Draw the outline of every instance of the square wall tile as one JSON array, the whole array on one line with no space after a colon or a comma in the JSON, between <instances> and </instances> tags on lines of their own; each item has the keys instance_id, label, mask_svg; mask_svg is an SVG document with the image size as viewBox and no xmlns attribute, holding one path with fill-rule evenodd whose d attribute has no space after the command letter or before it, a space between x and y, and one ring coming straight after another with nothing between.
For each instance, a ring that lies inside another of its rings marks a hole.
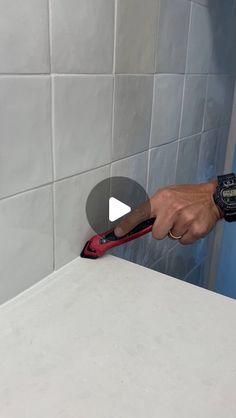
<instances>
[{"instance_id":1,"label":"square wall tile","mask_svg":"<svg viewBox=\"0 0 236 418\"><path fill-rule=\"evenodd\" d=\"M52 180L51 132L50 87L50 80L48 76L38 77L9 77L5 76L0 78L0 198L53 181Z\"/></svg>"},{"instance_id":2,"label":"square wall tile","mask_svg":"<svg viewBox=\"0 0 236 418\"><path fill-rule=\"evenodd\" d=\"M224 174L225 163L226 159L226 153L229 135L229 128L228 126L224 126L218 130L218 137L217 154L216 171L217 175Z\"/></svg>"},{"instance_id":3,"label":"square wall tile","mask_svg":"<svg viewBox=\"0 0 236 418\"><path fill-rule=\"evenodd\" d=\"M0 200L0 228L1 232L0 249L0 303L6 301L24 290L49 274L53 271L53 225L52 202L52 193L51 186L47 186L33 191L28 192L6 199Z\"/></svg>"},{"instance_id":4,"label":"square wall tile","mask_svg":"<svg viewBox=\"0 0 236 418\"><path fill-rule=\"evenodd\" d=\"M212 0L193 0L194 2L202 5L208 7L206 6L210 6L209 5L211 1Z\"/></svg>"},{"instance_id":5,"label":"square wall tile","mask_svg":"<svg viewBox=\"0 0 236 418\"><path fill-rule=\"evenodd\" d=\"M184 94L183 109L181 125L180 134L181 138L193 135L202 132L205 104L206 90L206 86L207 76L190 75L186 76Z\"/></svg>"},{"instance_id":6,"label":"square wall tile","mask_svg":"<svg viewBox=\"0 0 236 418\"><path fill-rule=\"evenodd\" d=\"M218 154L217 156L218 144L218 139L219 131L216 129L202 133L201 143L199 156L198 171L198 176L199 182L208 182L216 178L217 174L218 174L216 170L217 166L217 162Z\"/></svg>"},{"instance_id":7,"label":"square wall tile","mask_svg":"<svg viewBox=\"0 0 236 418\"><path fill-rule=\"evenodd\" d=\"M212 50L213 36L211 22L211 16L208 8L203 6L196 3L192 3L192 8L190 22L190 27L189 36L187 57L186 72L191 73L203 74L208 73L209 69L210 61Z\"/></svg>"},{"instance_id":8,"label":"square wall tile","mask_svg":"<svg viewBox=\"0 0 236 418\"><path fill-rule=\"evenodd\" d=\"M193 270L197 266L198 260L197 250L198 250L198 243L186 246L182 246L181 244L177 244L174 248L169 251L167 258L166 270L166 274L179 279L184 280L187 274Z\"/></svg>"},{"instance_id":9,"label":"square wall tile","mask_svg":"<svg viewBox=\"0 0 236 418\"><path fill-rule=\"evenodd\" d=\"M167 143L178 139L180 122L182 101L184 76L180 75L158 75L155 76L153 105L152 116L151 143L152 147Z\"/></svg>"},{"instance_id":10,"label":"square wall tile","mask_svg":"<svg viewBox=\"0 0 236 418\"><path fill-rule=\"evenodd\" d=\"M145 262L146 242L146 236L140 238L135 240L116 248L112 249L109 253L115 256L131 262L135 263L139 265L146 266Z\"/></svg>"},{"instance_id":11,"label":"square wall tile","mask_svg":"<svg viewBox=\"0 0 236 418\"><path fill-rule=\"evenodd\" d=\"M101 181L109 177L109 165L62 181L56 182L55 187L55 261L57 269L79 256L82 249L86 242L94 233L88 222L86 214L86 205L87 199L92 189ZM100 207L94 207L94 215L98 218L103 215Z\"/></svg>"},{"instance_id":12,"label":"square wall tile","mask_svg":"<svg viewBox=\"0 0 236 418\"><path fill-rule=\"evenodd\" d=\"M146 191L147 180L148 160L148 151L114 162L111 166L111 174L110 195L127 204L130 205L132 199L132 209L136 208L141 204L145 202L148 198ZM124 187L121 181L116 181L115 177L125 177L129 179L134 180L134 183L130 181L129 187ZM140 187L137 186L140 185L144 190L142 194L140 191ZM114 224L110 223L108 228L112 228ZM134 246L126 246L130 248Z\"/></svg>"},{"instance_id":13,"label":"square wall tile","mask_svg":"<svg viewBox=\"0 0 236 418\"><path fill-rule=\"evenodd\" d=\"M151 267L149 267L153 270L163 274L166 274L166 267L167 261L167 257L164 257L162 258L156 262Z\"/></svg>"},{"instance_id":14,"label":"square wall tile","mask_svg":"<svg viewBox=\"0 0 236 418\"><path fill-rule=\"evenodd\" d=\"M185 281L196 286L202 287L202 266L199 266L195 268L185 277Z\"/></svg>"},{"instance_id":15,"label":"square wall tile","mask_svg":"<svg viewBox=\"0 0 236 418\"><path fill-rule=\"evenodd\" d=\"M52 67L54 72L63 73L111 73L113 64L114 15L114 0L51 0L52 32Z\"/></svg>"},{"instance_id":16,"label":"square wall tile","mask_svg":"<svg viewBox=\"0 0 236 418\"><path fill-rule=\"evenodd\" d=\"M148 187L148 191L150 196L154 195L160 188L169 186L175 184L175 178L177 159L178 143L177 141L172 143L161 146L150 150L149 171Z\"/></svg>"},{"instance_id":17,"label":"square wall tile","mask_svg":"<svg viewBox=\"0 0 236 418\"><path fill-rule=\"evenodd\" d=\"M190 8L191 4L189 0L160 0L160 11L159 24L157 48L156 68L156 72L161 73L184 73L185 71L187 48L188 35L190 16Z\"/></svg>"},{"instance_id":18,"label":"square wall tile","mask_svg":"<svg viewBox=\"0 0 236 418\"><path fill-rule=\"evenodd\" d=\"M18 1L0 0L0 73L48 73L50 70L49 56L48 11L48 0L30 0Z\"/></svg>"},{"instance_id":19,"label":"square wall tile","mask_svg":"<svg viewBox=\"0 0 236 418\"><path fill-rule=\"evenodd\" d=\"M176 184L187 184L196 183L198 180L198 165L199 153L200 147L201 135L197 135L195 136L189 137L182 140L179 143L178 159L176 177Z\"/></svg>"},{"instance_id":20,"label":"square wall tile","mask_svg":"<svg viewBox=\"0 0 236 418\"><path fill-rule=\"evenodd\" d=\"M224 117L226 117L225 107L226 89L226 85L227 77L219 75L209 75L208 78L207 94L206 103L206 108L204 120L204 129L207 130L219 127L224 123Z\"/></svg>"},{"instance_id":21,"label":"square wall tile","mask_svg":"<svg viewBox=\"0 0 236 418\"><path fill-rule=\"evenodd\" d=\"M224 101L223 121L222 123L225 125L229 125L231 121L233 104L234 95L235 87L235 81L234 77L229 76L225 76L225 82Z\"/></svg>"},{"instance_id":22,"label":"square wall tile","mask_svg":"<svg viewBox=\"0 0 236 418\"><path fill-rule=\"evenodd\" d=\"M147 179L148 159L148 151L142 153L114 162L111 166L111 177L120 176L127 177L133 180L139 184L146 190Z\"/></svg>"},{"instance_id":23,"label":"square wall tile","mask_svg":"<svg viewBox=\"0 0 236 418\"><path fill-rule=\"evenodd\" d=\"M157 22L158 0L118 0L117 5L116 55L116 73L154 73L155 57L155 47L157 27Z\"/></svg>"},{"instance_id":24,"label":"square wall tile","mask_svg":"<svg viewBox=\"0 0 236 418\"><path fill-rule=\"evenodd\" d=\"M115 92L114 115L114 126L113 149L113 161L115 160L124 158L139 152L147 150L149 145L152 106L153 88L153 76L131 76L121 75L115 77Z\"/></svg>"},{"instance_id":25,"label":"square wall tile","mask_svg":"<svg viewBox=\"0 0 236 418\"><path fill-rule=\"evenodd\" d=\"M231 27L235 26L235 16L233 16L233 6L234 0L229 0L225 1L219 0L215 0L213 1L209 1L211 21L211 28L213 35L213 43L212 54L210 64L210 73L221 73L225 74L231 72L230 63L231 59L230 54L230 43L232 38L233 32L231 32Z\"/></svg>"},{"instance_id":26,"label":"square wall tile","mask_svg":"<svg viewBox=\"0 0 236 418\"><path fill-rule=\"evenodd\" d=\"M112 76L56 76L54 79L54 109L55 113L54 118L55 127L54 131L55 135L54 139L56 180L62 178L72 175L104 165L110 162L111 158L112 105L113 81Z\"/></svg>"}]
</instances>

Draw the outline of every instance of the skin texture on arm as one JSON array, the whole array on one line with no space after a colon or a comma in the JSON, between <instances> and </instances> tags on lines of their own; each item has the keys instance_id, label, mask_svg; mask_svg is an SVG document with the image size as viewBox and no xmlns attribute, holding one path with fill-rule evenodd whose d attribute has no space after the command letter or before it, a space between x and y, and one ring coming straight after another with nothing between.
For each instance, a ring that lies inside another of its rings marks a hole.
<instances>
[{"instance_id":1,"label":"skin texture on arm","mask_svg":"<svg viewBox=\"0 0 236 418\"><path fill-rule=\"evenodd\" d=\"M217 181L196 185L184 185L172 186L161 189L147 202L131 213L115 228L115 232L116 236L120 237L126 234L142 221L152 217L156 218L153 228L152 234L155 239L161 240L168 236L169 230L176 237L181 237L179 242L184 245L192 244L196 241L206 236L213 229L216 224L222 217L220 210L216 205L213 198L213 194L217 186Z\"/></svg>"}]
</instances>

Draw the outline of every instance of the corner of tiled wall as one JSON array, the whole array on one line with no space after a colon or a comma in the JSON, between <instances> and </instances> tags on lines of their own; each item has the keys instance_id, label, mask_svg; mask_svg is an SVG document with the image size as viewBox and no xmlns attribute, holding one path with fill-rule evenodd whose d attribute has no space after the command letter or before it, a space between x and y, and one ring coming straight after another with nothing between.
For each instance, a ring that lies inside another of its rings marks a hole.
<instances>
[{"instance_id":1,"label":"corner of tiled wall","mask_svg":"<svg viewBox=\"0 0 236 418\"><path fill-rule=\"evenodd\" d=\"M151 195L159 187L178 182L205 181L215 175L223 160L232 103L232 78L223 46L228 38L231 0L222 8L220 1L160 0L23 0L9 7L7 0L0 1L0 90L0 302L13 296L79 255L82 245L92 232L85 217L85 203L91 188L99 181L111 175L127 175L146 187ZM159 244L148 237L121 251L120 255L140 263L193 281L200 269L199 244L187 250L179 246L174 247L167 240Z\"/></svg>"}]
</instances>

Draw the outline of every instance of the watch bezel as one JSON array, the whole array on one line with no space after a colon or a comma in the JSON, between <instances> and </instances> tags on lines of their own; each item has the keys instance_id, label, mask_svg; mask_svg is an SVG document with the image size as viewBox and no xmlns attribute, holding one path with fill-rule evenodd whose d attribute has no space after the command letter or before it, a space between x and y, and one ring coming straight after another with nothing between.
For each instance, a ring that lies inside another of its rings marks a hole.
<instances>
[{"instance_id":1,"label":"watch bezel","mask_svg":"<svg viewBox=\"0 0 236 418\"><path fill-rule=\"evenodd\" d=\"M224 191L234 188L235 188L236 191L236 177L233 173L229 175L217 177L219 182L214 194L214 200L216 204L222 211L226 220L231 221L236 219L235 212L236 214L236 202L232 203L231 204L225 201L225 197L223 195Z\"/></svg>"}]
</instances>

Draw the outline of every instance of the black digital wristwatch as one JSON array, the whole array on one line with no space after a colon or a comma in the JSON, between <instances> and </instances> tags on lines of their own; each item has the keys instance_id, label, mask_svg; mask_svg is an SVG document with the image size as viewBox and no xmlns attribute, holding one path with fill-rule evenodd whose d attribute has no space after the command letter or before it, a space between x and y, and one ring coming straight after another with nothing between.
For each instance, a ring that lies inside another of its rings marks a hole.
<instances>
[{"instance_id":1,"label":"black digital wristwatch","mask_svg":"<svg viewBox=\"0 0 236 418\"><path fill-rule=\"evenodd\" d=\"M222 212L226 221L229 222L236 222L236 177L234 173L231 173L226 175L218 176L218 186L213 196L216 204Z\"/></svg>"}]
</instances>

